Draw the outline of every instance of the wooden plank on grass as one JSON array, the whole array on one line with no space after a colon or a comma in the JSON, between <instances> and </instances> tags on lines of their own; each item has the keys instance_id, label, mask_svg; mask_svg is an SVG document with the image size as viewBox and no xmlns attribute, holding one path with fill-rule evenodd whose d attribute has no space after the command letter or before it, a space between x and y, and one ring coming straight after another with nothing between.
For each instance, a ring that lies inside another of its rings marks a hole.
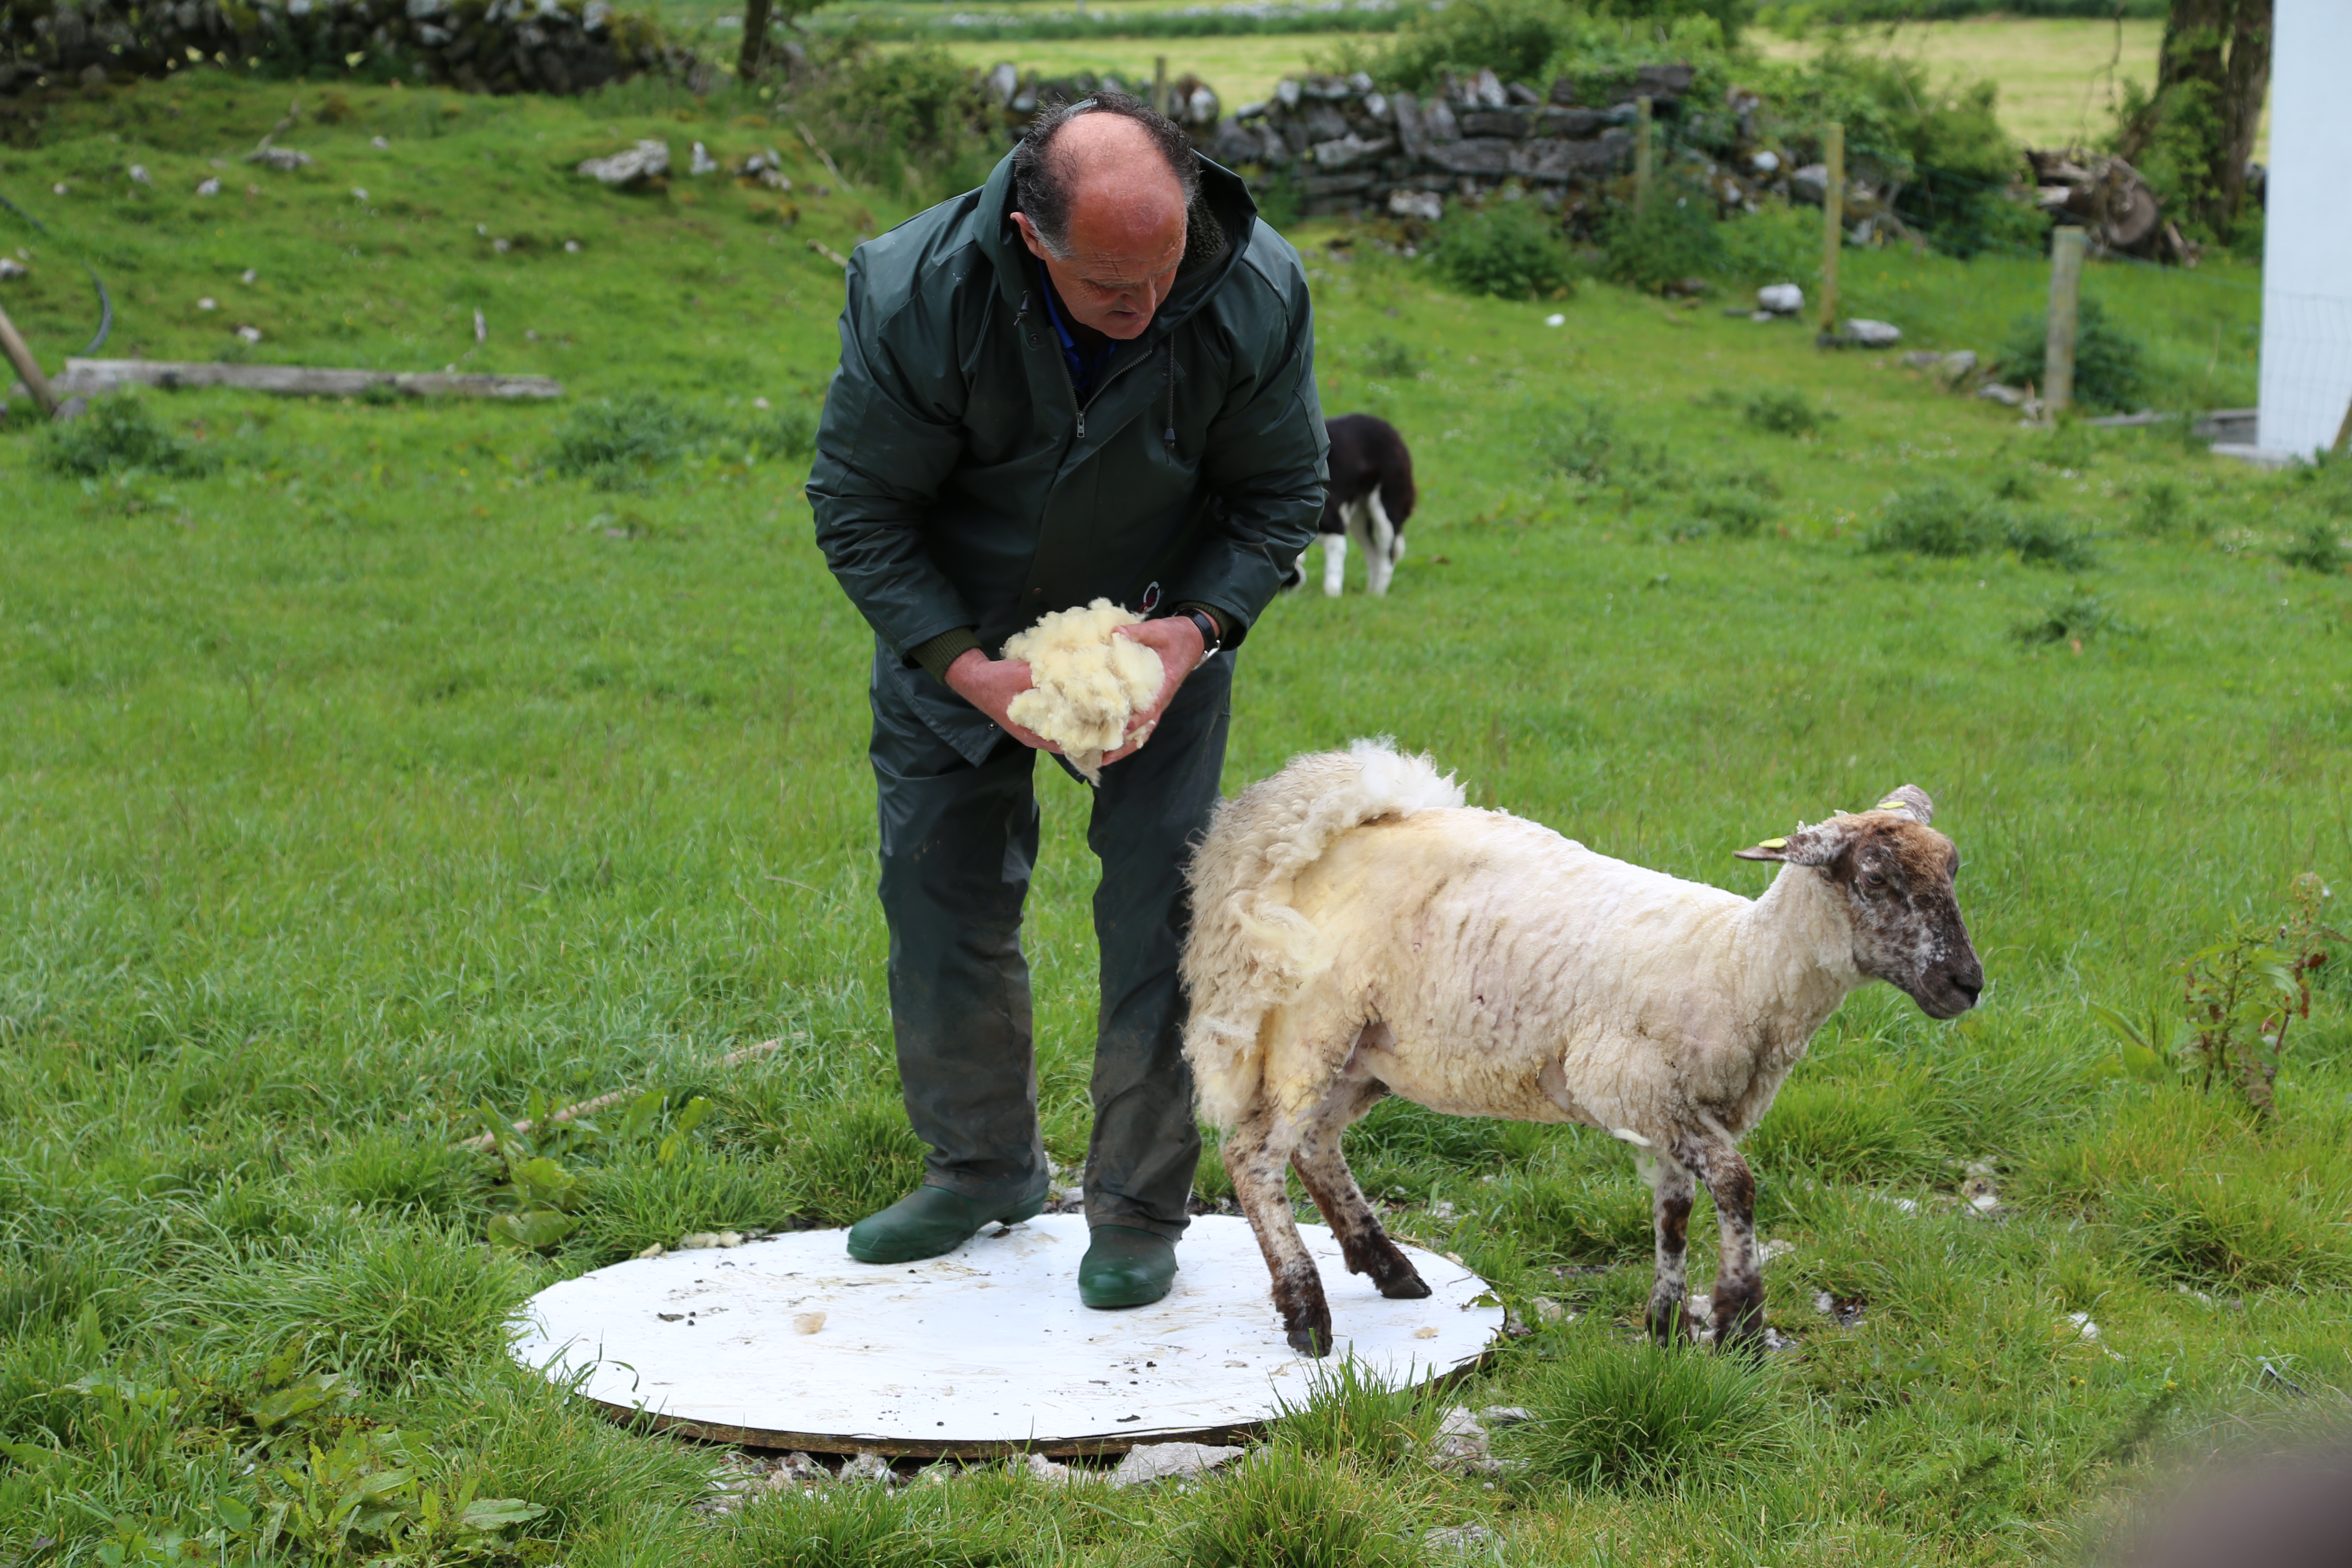
<instances>
[{"instance_id":1,"label":"wooden plank on grass","mask_svg":"<svg viewBox=\"0 0 2352 1568\"><path fill-rule=\"evenodd\" d=\"M142 360L67 359L64 375L52 384L55 392L67 395L89 395L137 384L172 389L221 386L292 395L362 395L378 388L413 396L466 396L507 399L545 399L562 396L563 388L555 379L541 376L372 371L298 366Z\"/></svg>"}]
</instances>

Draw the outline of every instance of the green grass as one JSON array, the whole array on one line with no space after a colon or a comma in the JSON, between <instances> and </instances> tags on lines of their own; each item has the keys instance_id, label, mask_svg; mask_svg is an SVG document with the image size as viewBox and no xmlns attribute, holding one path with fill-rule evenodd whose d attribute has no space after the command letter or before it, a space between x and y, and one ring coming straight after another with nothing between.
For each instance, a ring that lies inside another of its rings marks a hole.
<instances>
[{"instance_id":1,"label":"green grass","mask_svg":"<svg viewBox=\"0 0 2352 1568\"><path fill-rule=\"evenodd\" d=\"M356 119L295 137L321 164L205 206L184 193L282 113L284 91L194 80L63 106L43 145L0 154L0 187L53 220L6 305L52 363L89 334L79 247L117 288L119 349L207 358L257 319L261 358L554 373L572 396L531 408L154 395L142 405L200 460L179 471L56 472L27 420L0 437L0 1551L64 1563L142 1562L396 1440L436 1500L517 1498L548 1511L499 1533L413 1538L411 1554L531 1563L1413 1561L1424 1528L1481 1521L1518 1562L2028 1563L2056 1556L2175 1450L2336 1410L2352 1375L2352 993L2335 976L2294 1044L2272 1127L2115 1053L2086 1003L2139 1015L2178 992L2172 964L2238 912L2277 910L2295 872L2352 872L2347 772L2352 583L2308 564L2307 533L2345 529L2344 471L2257 476L2147 431L2029 431L1889 362L1596 283L1562 305L1468 300L1324 226L1307 229L1327 408L1385 412L1412 441L1425 496L1392 594L1276 605L1242 658L1229 787L1305 749L1384 731L1459 770L1475 800L1544 820L1603 851L1752 893L1767 876L1729 851L1908 779L1934 794L1991 988L1979 1012L1941 1026L1882 987L1843 1008L1755 1137L1769 1311L1799 1351L1745 1383L1713 1363L1650 1378L1629 1342L1649 1285L1647 1194L1608 1139L1384 1106L1351 1137L1360 1173L1405 1235L1460 1253L1517 1306L1547 1295L1579 1313L1505 1349L1463 1398L1549 1412L1560 1474L1591 1476L1591 1418L1631 1423L1604 1447L1652 1465L1595 1485L1481 1484L1392 1463L1417 1407L1327 1398L1238 1476L1148 1497L977 1475L910 1493L696 1514L713 1456L617 1428L502 1360L497 1326L530 1290L691 1228L844 1222L903 1188L918 1155L894 1105L864 742L866 636L815 552L791 441L761 437L752 397L803 409L831 370L837 276L803 240L842 246L908 210L865 192L802 199L798 228L752 221L773 198L723 183L618 197L571 179L566 161L656 130L731 154L788 135L654 93L562 104L352 91ZM1045 846L1030 910L1047 1143L1078 1157L1095 977L1078 789L1042 773ZM633 1083L667 1092L650 1125L580 1137L571 1234L545 1258L486 1247L499 1162L459 1148L485 1101L508 1113ZM2035 298L2030 268L1873 252L1857 266L1929 342L1976 347ZM2077 572L1990 534L1952 557L1862 549L1895 496L1931 482L2096 547ZM553 467L577 409L650 389L704 431L610 490ZM2093 269L2116 321L2187 364L2206 280ZM1723 1411L1772 1424L1769 1466L1725 1461ZM1825 416L1786 434L1743 413L1764 393ZM1998 1219L1959 1203L1969 1163L1995 1168ZM157 172L154 195L104 181L131 160ZM773 1037L780 1050L722 1071L722 1052ZM1819 1293L1862 1310L1845 1330L1814 1312ZM695 1095L716 1109L664 1155Z\"/></svg>"}]
</instances>

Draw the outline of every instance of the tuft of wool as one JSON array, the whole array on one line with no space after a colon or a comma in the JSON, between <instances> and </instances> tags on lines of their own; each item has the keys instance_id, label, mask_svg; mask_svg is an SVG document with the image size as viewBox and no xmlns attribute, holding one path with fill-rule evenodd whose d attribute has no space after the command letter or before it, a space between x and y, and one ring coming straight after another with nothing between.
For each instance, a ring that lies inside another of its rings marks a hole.
<instances>
[{"instance_id":1,"label":"tuft of wool","mask_svg":"<svg viewBox=\"0 0 2352 1568\"><path fill-rule=\"evenodd\" d=\"M1003 658L1028 662L1034 686L1007 705L1010 719L1060 746L1065 756L1088 781L1099 783L1102 755L1118 747L1134 715L1150 705L1163 681L1163 667L1158 655L1139 642L1113 635L1117 628L1138 624L1144 618L1102 597L1083 607L1049 613L1003 645Z\"/></svg>"}]
</instances>

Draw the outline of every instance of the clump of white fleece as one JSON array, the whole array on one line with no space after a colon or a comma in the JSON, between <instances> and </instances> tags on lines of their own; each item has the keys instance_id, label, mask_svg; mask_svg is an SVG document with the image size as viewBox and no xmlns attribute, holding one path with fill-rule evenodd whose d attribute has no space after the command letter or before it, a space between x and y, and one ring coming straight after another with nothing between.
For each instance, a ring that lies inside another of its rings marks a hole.
<instances>
[{"instance_id":1,"label":"clump of white fleece","mask_svg":"<svg viewBox=\"0 0 2352 1568\"><path fill-rule=\"evenodd\" d=\"M1102 597L1085 606L1050 613L1003 645L1003 657L1029 663L1034 688L1013 698L1007 710L1010 719L1060 746L1065 756L1090 781L1098 782L1102 756L1122 744L1129 721L1155 699L1164 677L1161 660L1150 648L1132 639L1113 635L1116 628L1139 624L1143 618Z\"/></svg>"}]
</instances>

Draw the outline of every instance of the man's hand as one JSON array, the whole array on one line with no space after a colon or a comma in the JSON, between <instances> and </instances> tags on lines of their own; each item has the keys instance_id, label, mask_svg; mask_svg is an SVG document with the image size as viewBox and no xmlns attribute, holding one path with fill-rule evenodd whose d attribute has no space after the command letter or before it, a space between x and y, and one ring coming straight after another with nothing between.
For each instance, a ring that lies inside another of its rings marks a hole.
<instances>
[{"instance_id":1,"label":"man's hand","mask_svg":"<svg viewBox=\"0 0 2352 1568\"><path fill-rule=\"evenodd\" d=\"M1126 742L1103 757L1104 766L1130 755L1149 740L1160 719L1185 679L1202 660L1206 649L1201 629L1188 616L1177 616L1118 628L1113 635L1129 638L1152 649L1161 660L1164 679L1151 705L1136 714L1128 726Z\"/></svg>"},{"instance_id":2,"label":"man's hand","mask_svg":"<svg viewBox=\"0 0 2352 1568\"><path fill-rule=\"evenodd\" d=\"M1059 755L1059 746L1009 719L1007 710L1012 700L1034 687L1030 666L1024 660L992 660L982 648L971 648L958 657L946 670L946 684L1020 742L1031 748ZM1189 627L1196 643L1199 639L1197 629Z\"/></svg>"}]
</instances>

